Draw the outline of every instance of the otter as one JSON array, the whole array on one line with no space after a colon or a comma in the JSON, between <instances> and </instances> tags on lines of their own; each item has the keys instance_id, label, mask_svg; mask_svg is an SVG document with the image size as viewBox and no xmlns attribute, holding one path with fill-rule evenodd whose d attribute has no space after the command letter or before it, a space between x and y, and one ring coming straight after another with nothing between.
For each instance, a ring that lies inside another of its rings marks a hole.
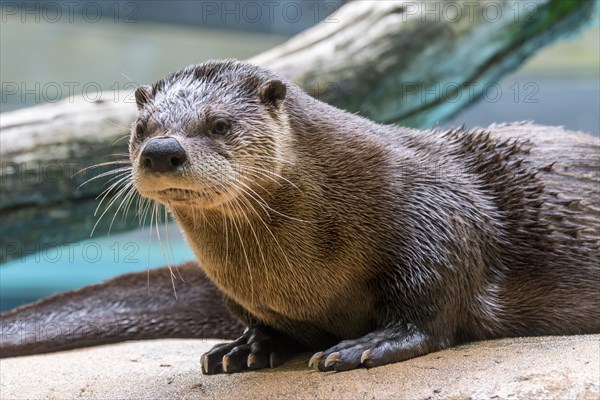
<instances>
[{"instance_id":1,"label":"otter","mask_svg":"<svg viewBox=\"0 0 600 400\"><path fill-rule=\"evenodd\" d=\"M140 194L168 206L210 280L219 288L229 309L248 329L235 341L218 346L202 356L202 371L207 374L273 367L301 349L317 350L309 364L321 371L372 367L405 360L465 341L511 336L600 332L598 142L577 136L551 139L573 141L573 160L563 166L551 146L535 146L539 138L513 138L500 134L460 130L424 132L376 123L318 101L270 71L241 61L216 61L186 68L135 92L139 111L130 142L133 183ZM586 165L588 176L569 176Z\"/></svg>"},{"instance_id":2,"label":"otter","mask_svg":"<svg viewBox=\"0 0 600 400\"><path fill-rule=\"evenodd\" d=\"M138 114L130 139L131 180L141 196L166 205L184 233L209 281L216 287L228 309L247 328L236 340L218 345L200 358L204 374L228 373L278 366L298 351L314 351L308 365L320 371L343 371L361 367L374 367L413 358L463 342L512 336L600 333L600 148L598 140L583 134L525 124L495 125L485 129L420 130L379 124L318 101L269 70L244 62L225 60L187 67L135 92Z\"/></svg>"}]
</instances>

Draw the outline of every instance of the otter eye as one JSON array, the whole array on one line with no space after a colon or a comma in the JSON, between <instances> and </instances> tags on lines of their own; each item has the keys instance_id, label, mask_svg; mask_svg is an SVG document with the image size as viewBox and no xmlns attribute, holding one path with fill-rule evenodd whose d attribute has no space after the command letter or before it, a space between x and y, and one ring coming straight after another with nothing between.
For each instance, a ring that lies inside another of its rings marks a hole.
<instances>
[{"instance_id":1,"label":"otter eye","mask_svg":"<svg viewBox=\"0 0 600 400\"><path fill-rule=\"evenodd\" d=\"M226 121L222 120L218 120L214 122L212 129L212 133L218 135L222 135L226 133L228 131L229 127Z\"/></svg>"},{"instance_id":2,"label":"otter eye","mask_svg":"<svg viewBox=\"0 0 600 400\"><path fill-rule=\"evenodd\" d=\"M138 123L135 128L135 135L137 139L139 139L143 138L145 131L144 126L140 123Z\"/></svg>"}]
</instances>

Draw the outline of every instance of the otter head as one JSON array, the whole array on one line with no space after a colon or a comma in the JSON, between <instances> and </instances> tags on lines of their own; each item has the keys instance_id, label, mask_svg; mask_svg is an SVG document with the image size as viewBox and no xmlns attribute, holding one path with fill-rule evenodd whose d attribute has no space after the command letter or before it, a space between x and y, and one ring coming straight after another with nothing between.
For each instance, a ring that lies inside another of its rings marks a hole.
<instances>
[{"instance_id":1,"label":"otter head","mask_svg":"<svg viewBox=\"0 0 600 400\"><path fill-rule=\"evenodd\" d=\"M282 157L281 153L287 139L287 117L285 112L286 84L268 71L250 64L234 61L213 61L183 69L166 77L152 86L140 86L135 93L138 115L130 137L130 153L134 186L142 196L173 207L213 207L225 204L241 195L252 196L252 191L273 182L281 167Z\"/></svg>"}]
</instances>

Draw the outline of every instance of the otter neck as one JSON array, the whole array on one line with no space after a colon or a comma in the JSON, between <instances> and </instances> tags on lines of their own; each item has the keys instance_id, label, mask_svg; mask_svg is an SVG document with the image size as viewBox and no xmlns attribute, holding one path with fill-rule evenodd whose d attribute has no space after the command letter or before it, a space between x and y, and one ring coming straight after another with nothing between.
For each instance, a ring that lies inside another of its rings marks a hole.
<instances>
[{"instance_id":1,"label":"otter neck","mask_svg":"<svg viewBox=\"0 0 600 400\"><path fill-rule=\"evenodd\" d=\"M281 192L293 193L295 189L284 186L261 206L254 200L244 202L254 204L238 210L237 214L223 209L184 209L176 207L172 208L173 213L201 264L208 276L225 294L257 315L265 317L274 310L279 314L293 315L297 318L307 318L306 310L318 311L324 304L319 305L285 308L289 298L302 299L304 305L313 300L304 298L319 281L324 282L331 278L326 269L316 267L320 259L316 244L319 237L314 231L317 224L307 220L310 216L300 201L307 201L300 198L297 204L292 200L286 202Z\"/></svg>"},{"instance_id":2,"label":"otter neck","mask_svg":"<svg viewBox=\"0 0 600 400\"><path fill-rule=\"evenodd\" d=\"M287 237L292 233L296 236L307 229L306 221L313 217L306 212L312 208L301 205L310 202L299 181L297 185L288 178L289 182L280 180L276 182L266 183L249 188L216 207L204 207L196 205L184 206L171 206L171 210L197 255L207 267L223 268L226 259L232 264L228 267L235 268L235 264L247 264L247 257L257 255L262 263L262 257L278 257L284 251L289 252L289 247L284 245L282 236ZM272 246L276 240L278 245Z\"/></svg>"}]
</instances>

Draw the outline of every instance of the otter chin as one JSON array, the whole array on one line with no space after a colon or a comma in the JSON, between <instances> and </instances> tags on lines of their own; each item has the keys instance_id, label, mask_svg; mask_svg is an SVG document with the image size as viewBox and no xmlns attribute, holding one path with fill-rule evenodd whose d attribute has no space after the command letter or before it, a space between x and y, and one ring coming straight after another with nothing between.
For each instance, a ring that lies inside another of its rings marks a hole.
<instances>
[{"instance_id":1,"label":"otter chin","mask_svg":"<svg viewBox=\"0 0 600 400\"><path fill-rule=\"evenodd\" d=\"M379 124L320 102L269 70L231 59L191 66L135 91L138 113L130 138L133 183L141 195L166 205L180 226L208 278L217 286L231 312L248 328L236 340L217 346L201 357L202 372L212 374L278 366L298 351L313 350L309 365L321 371L342 371L362 367L373 367L409 359L467 341L513 336L600 333L600 210L598 142L591 137L561 130L541 136L534 125L501 125L482 130L425 131Z\"/></svg>"}]
</instances>

